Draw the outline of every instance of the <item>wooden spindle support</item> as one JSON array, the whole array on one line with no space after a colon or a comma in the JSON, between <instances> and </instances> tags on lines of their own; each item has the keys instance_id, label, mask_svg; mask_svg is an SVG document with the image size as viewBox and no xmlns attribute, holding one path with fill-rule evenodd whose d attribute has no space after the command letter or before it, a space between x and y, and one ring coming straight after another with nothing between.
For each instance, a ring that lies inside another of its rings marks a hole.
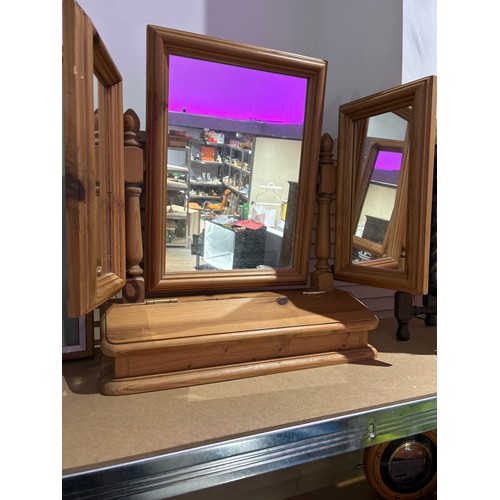
<instances>
[{"instance_id":1,"label":"wooden spindle support","mask_svg":"<svg viewBox=\"0 0 500 500\"><path fill-rule=\"evenodd\" d=\"M145 288L142 268L140 267L143 257L143 247L141 227L140 198L142 191L141 187L143 183L144 169L143 150L140 146L138 134L140 126L140 119L132 109L128 109L124 114L124 151L126 210L126 269L127 275L126 284L123 290L123 303L145 303Z\"/></svg>"},{"instance_id":2,"label":"wooden spindle support","mask_svg":"<svg viewBox=\"0 0 500 500\"><path fill-rule=\"evenodd\" d=\"M315 251L316 258L315 271L311 273L311 287L316 290L320 290L329 292L333 291L334 285L333 275L330 269L329 261L331 254L330 221L330 207L333 195L335 191L336 176L333 159L333 153L334 142L332 138L329 134L324 134L321 139L319 165L317 194L318 212L316 232Z\"/></svg>"}]
</instances>

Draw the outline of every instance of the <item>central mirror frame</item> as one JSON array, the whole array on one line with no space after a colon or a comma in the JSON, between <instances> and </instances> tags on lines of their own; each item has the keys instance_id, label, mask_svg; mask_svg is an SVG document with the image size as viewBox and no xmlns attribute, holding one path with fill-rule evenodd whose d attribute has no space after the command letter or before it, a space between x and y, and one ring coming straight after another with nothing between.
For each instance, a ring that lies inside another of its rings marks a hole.
<instances>
[{"instance_id":1,"label":"central mirror frame","mask_svg":"<svg viewBox=\"0 0 500 500\"><path fill-rule=\"evenodd\" d=\"M149 25L147 29L147 67L146 160L147 164L146 181L145 271L146 291L149 295L169 295L175 293L191 293L267 289L280 287L295 288L307 286L309 271L309 260L315 201L327 63L320 59L279 51L187 32ZM225 271L206 271L166 272L166 209L167 203L166 174L168 139L168 88L169 68L168 59L170 55L188 57L299 77L307 79L307 90L301 154L296 222L294 233L292 263L290 268L236 269Z\"/></svg>"}]
</instances>

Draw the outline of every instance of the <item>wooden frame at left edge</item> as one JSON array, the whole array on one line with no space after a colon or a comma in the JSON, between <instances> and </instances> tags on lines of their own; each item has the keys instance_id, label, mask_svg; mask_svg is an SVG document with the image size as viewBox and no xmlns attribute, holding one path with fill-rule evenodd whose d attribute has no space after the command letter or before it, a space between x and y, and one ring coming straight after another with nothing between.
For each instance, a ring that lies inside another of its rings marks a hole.
<instances>
[{"instance_id":1,"label":"wooden frame at left edge","mask_svg":"<svg viewBox=\"0 0 500 500\"><path fill-rule=\"evenodd\" d=\"M124 286L126 274L125 245L125 212L122 78L88 16L74 0L63 0L63 87L65 194L68 293L68 305L67 312L69 317L81 317L93 310L117 293ZM94 116L93 81L94 73L100 83L99 111L100 147L106 148L106 189L110 191L110 224L111 272L96 277L97 248L96 164L94 138Z\"/></svg>"}]
</instances>

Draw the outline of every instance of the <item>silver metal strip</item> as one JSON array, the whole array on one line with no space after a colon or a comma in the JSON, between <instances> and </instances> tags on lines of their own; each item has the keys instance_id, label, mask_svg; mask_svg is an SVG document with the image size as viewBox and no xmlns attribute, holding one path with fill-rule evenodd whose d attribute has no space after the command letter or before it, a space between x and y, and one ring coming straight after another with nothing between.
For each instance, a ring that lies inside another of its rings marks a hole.
<instances>
[{"instance_id":1,"label":"silver metal strip","mask_svg":"<svg viewBox=\"0 0 500 500\"><path fill-rule=\"evenodd\" d=\"M329 457L415 434L437 429L437 399L436 394L419 399L367 410L217 443L165 454L154 457L72 474L63 475L63 499L121 499L160 500L174 496L270 472L311 461Z\"/></svg>"}]
</instances>

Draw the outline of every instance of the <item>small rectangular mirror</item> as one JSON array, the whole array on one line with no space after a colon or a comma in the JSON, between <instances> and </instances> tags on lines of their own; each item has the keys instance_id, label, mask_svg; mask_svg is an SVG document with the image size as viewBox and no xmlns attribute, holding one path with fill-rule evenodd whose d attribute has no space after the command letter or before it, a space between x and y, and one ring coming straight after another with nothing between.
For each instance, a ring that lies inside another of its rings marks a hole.
<instances>
[{"instance_id":1,"label":"small rectangular mirror","mask_svg":"<svg viewBox=\"0 0 500 500\"><path fill-rule=\"evenodd\" d=\"M430 243L430 222L436 122L436 77L431 76L340 106L339 112L338 167L338 179L336 201L336 228L334 270L336 279L414 293L427 293Z\"/></svg>"}]
</instances>

